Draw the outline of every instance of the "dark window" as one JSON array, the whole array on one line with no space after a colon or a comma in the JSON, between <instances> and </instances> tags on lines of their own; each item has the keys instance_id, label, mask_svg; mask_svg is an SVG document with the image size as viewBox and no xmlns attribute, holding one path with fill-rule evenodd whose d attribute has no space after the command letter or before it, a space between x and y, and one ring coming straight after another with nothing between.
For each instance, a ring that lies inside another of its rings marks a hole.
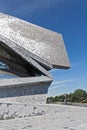
<instances>
[{"instance_id":1,"label":"dark window","mask_svg":"<svg viewBox=\"0 0 87 130\"><path fill-rule=\"evenodd\" d=\"M41 72L31 65L24 59L14 51L3 43L4 42L0 42L0 70L4 70L6 72L16 75L20 77L34 77L43 75Z\"/></svg>"}]
</instances>

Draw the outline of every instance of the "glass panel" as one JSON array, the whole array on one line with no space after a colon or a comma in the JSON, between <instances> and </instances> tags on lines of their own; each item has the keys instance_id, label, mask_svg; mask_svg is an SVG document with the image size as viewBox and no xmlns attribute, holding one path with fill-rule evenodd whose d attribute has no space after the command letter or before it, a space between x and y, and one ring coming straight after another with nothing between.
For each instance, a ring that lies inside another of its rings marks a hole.
<instances>
[{"instance_id":1,"label":"glass panel","mask_svg":"<svg viewBox=\"0 0 87 130\"><path fill-rule=\"evenodd\" d=\"M4 63L0 61L0 69L4 69L2 70L6 69L9 69L9 67Z\"/></svg>"},{"instance_id":2,"label":"glass panel","mask_svg":"<svg viewBox=\"0 0 87 130\"><path fill-rule=\"evenodd\" d=\"M7 78L16 78L17 76L11 73L5 71L10 69L9 68L5 63L4 63L0 61L0 79Z\"/></svg>"}]
</instances>

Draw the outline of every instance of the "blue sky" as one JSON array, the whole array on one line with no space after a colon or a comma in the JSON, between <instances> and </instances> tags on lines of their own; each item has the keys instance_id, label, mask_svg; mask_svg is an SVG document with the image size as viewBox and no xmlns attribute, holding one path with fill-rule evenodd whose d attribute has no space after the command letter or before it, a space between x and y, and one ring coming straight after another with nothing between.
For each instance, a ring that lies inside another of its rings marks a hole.
<instances>
[{"instance_id":1,"label":"blue sky","mask_svg":"<svg viewBox=\"0 0 87 130\"><path fill-rule=\"evenodd\" d=\"M0 0L0 12L9 14L30 22L46 28L57 32L60 33L62 33L67 51L68 53L71 64L71 69L67 70L52 70L51 72L54 78L54 81L49 90L48 94L51 95L57 95L65 93L73 92L74 90L79 88L84 89L87 91L87 47L87 0L14 0L16 1L8 0Z\"/></svg>"}]
</instances>

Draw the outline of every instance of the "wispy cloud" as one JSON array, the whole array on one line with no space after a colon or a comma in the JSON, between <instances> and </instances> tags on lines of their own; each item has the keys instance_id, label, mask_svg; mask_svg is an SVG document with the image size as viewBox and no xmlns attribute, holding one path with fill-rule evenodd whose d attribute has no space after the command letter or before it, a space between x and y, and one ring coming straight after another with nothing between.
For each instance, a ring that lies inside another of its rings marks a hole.
<instances>
[{"instance_id":1,"label":"wispy cloud","mask_svg":"<svg viewBox=\"0 0 87 130\"><path fill-rule=\"evenodd\" d=\"M66 83L72 82L76 79L70 79L66 80L63 80L55 82L54 81L52 85L58 85Z\"/></svg>"},{"instance_id":2,"label":"wispy cloud","mask_svg":"<svg viewBox=\"0 0 87 130\"><path fill-rule=\"evenodd\" d=\"M65 86L67 84L59 84L61 85L56 85L52 87L49 87L49 90L54 89L60 88Z\"/></svg>"},{"instance_id":3,"label":"wispy cloud","mask_svg":"<svg viewBox=\"0 0 87 130\"><path fill-rule=\"evenodd\" d=\"M29 1L30 2L25 2L24 5L22 3L19 9L19 13L23 13L27 14L25 13L31 14L35 12L36 11L44 11L44 12L48 10L51 10L52 8L56 8L60 7L61 4L65 3L69 1L70 0L66 0L67 1L65 2L65 0L43 0L44 1L38 0L32 0L31 2Z\"/></svg>"},{"instance_id":4,"label":"wispy cloud","mask_svg":"<svg viewBox=\"0 0 87 130\"><path fill-rule=\"evenodd\" d=\"M61 6L59 5L70 1L71 0L42 0L44 1L38 0L28 0L30 1L24 0L17 0L13 1L9 0L5 1L7 0L0 0L0 11L3 12L12 13L13 11L13 13L18 15L21 14L21 15L28 14L29 15L36 11L43 11L41 10L45 11L45 10L50 8L55 7L55 8Z\"/></svg>"},{"instance_id":5,"label":"wispy cloud","mask_svg":"<svg viewBox=\"0 0 87 130\"><path fill-rule=\"evenodd\" d=\"M72 67L75 67L80 65L83 64L87 63L87 60L85 60L83 61L77 62L72 64Z\"/></svg>"},{"instance_id":6,"label":"wispy cloud","mask_svg":"<svg viewBox=\"0 0 87 130\"><path fill-rule=\"evenodd\" d=\"M66 86L67 83L70 83L75 81L75 79L67 79L69 80L64 80L53 82L50 88L48 89L53 89L60 88L64 86Z\"/></svg>"}]
</instances>

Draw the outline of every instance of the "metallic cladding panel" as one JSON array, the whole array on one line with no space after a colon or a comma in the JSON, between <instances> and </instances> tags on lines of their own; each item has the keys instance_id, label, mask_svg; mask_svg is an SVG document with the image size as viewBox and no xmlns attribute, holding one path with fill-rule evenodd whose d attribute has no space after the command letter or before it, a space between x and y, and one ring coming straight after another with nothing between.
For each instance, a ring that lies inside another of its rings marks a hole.
<instances>
[{"instance_id":1,"label":"metallic cladding panel","mask_svg":"<svg viewBox=\"0 0 87 130\"><path fill-rule=\"evenodd\" d=\"M33 86L38 85L39 86L45 84L49 84L50 85L52 81L52 79L51 79L46 76L40 76L36 77L30 77L24 78L26 77L22 78L18 78L4 79L0 79L0 88L10 88L10 87L12 88L15 87L13 88L17 87L28 86L26 85L30 86Z\"/></svg>"},{"instance_id":2,"label":"metallic cladding panel","mask_svg":"<svg viewBox=\"0 0 87 130\"><path fill-rule=\"evenodd\" d=\"M51 31L40 27L30 23L24 21L16 18L15 17L7 16L9 15L0 14L0 35L5 37L9 39L17 44L23 48L39 57L45 61L46 61L53 65L54 68L69 68L70 66L69 60L67 55L66 51L62 37L62 35ZM33 59L33 54L32 57Z\"/></svg>"},{"instance_id":3,"label":"metallic cladding panel","mask_svg":"<svg viewBox=\"0 0 87 130\"><path fill-rule=\"evenodd\" d=\"M0 41L1 39L3 46L5 44L6 45L10 48L12 49L10 50L14 50L12 51L20 55L24 60L24 62L27 61L30 65L34 66L34 67L45 75L52 79L52 77L44 67L42 66L37 62L35 62L37 61L30 57L30 56L27 50L24 48L18 45L13 41L12 41L9 39L5 37L0 35ZM43 64L45 64L44 62ZM0 44L1 44L1 43L0 42ZM17 58L18 58L18 57L17 56Z\"/></svg>"}]
</instances>

